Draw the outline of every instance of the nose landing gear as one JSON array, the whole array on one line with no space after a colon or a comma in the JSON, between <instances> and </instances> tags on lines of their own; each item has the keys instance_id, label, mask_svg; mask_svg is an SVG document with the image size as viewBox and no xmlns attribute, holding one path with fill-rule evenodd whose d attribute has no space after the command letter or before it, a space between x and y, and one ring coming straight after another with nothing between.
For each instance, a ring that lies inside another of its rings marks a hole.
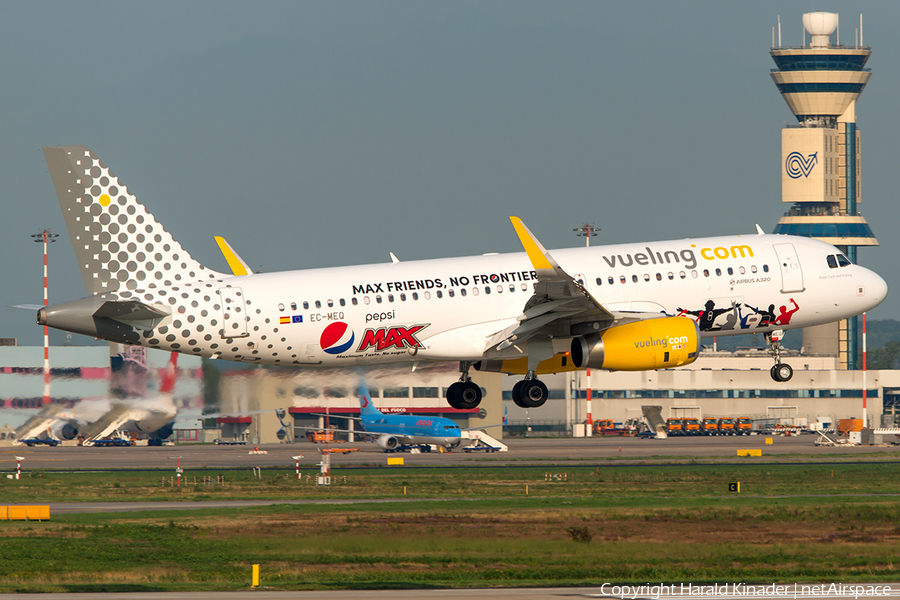
<instances>
[{"instance_id":1,"label":"nose landing gear","mask_svg":"<svg viewBox=\"0 0 900 600\"><path fill-rule=\"evenodd\" d=\"M777 382L785 382L790 380L793 375L793 369L789 364L781 362L780 355L784 348L781 344L781 340L784 334L783 330L775 330L775 331L764 333L768 348L768 353L774 358L775 362L774 366L770 370L770 374L773 380Z\"/></svg>"}]
</instances>

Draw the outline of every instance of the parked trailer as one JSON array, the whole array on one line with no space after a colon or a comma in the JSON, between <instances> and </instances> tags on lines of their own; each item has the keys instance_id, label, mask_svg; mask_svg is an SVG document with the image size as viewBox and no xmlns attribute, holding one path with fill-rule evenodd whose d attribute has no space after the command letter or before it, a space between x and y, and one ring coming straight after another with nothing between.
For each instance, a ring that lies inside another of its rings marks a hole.
<instances>
[{"instance_id":1,"label":"parked trailer","mask_svg":"<svg viewBox=\"0 0 900 600\"><path fill-rule=\"evenodd\" d=\"M57 446L60 442L59 440L51 438L26 438L24 439L19 439L18 441L25 444L29 447L33 447L37 445L47 445L53 447Z\"/></svg>"},{"instance_id":2,"label":"parked trailer","mask_svg":"<svg viewBox=\"0 0 900 600\"><path fill-rule=\"evenodd\" d=\"M100 438L102 439L93 440L91 445L101 447L124 447L133 446L134 444L131 440L123 438Z\"/></svg>"}]
</instances>

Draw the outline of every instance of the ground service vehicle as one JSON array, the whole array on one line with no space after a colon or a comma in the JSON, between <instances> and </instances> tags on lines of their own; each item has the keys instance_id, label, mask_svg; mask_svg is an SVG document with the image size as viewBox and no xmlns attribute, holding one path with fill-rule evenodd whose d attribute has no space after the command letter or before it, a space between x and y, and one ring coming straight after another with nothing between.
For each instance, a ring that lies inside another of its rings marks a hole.
<instances>
[{"instance_id":1,"label":"ground service vehicle","mask_svg":"<svg viewBox=\"0 0 900 600\"><path fill-rule=\"evenodd\" d=\"M671 418L667 420L667 430L669 435L684 435L683 424L682 419L675 418Z\"/></svg>"},{"instance_id":2,"label":"ground service vehicle","mask_svg":"<svg viewBox=\"0 0 900 600\"><path fill-rule=\"evenodd\" d=\"M752 428L752 419L745 417L741 417L737 419L736 425L737 433L739 435L750 435Z\"/></svg>"},{"instance_id":3,"label":"ground service vehicle","mask_svg":"<svg viewBox=\"0 0 900 600\"><path fill-rule=\"evenodd\" d=\"M57 446L60 442L58 440L51 438L29 438L17 440L20 442L25 444L29 447L33 447L36 445L47 445L53 447Z\"/></svg>"},{"instance_id":4,"label":"ground service vehicle","mask_svg":"<svg viewBox=\"0 0 900 600\"><path fill-rule=\"evenodd\" d=\"M598 419L593 421L592 428L594 435L603 435L606 429L611 429L615 426L611 419Z\"/></svg>"},{"instance_id":5,"label":"ground service vehicle","mask_svg":"<svg viewBox=\"0 0 900 600\"><path fill-rule=\"evenodd\" d=\"M119 447L119 446L123 447L132 446L133 442L129 439L123 438L113 437L115 438L105 438L94 440L92 443L93 446L104 447Z\"/></svg>"},{"instance_id":6,"label":"ground service vehicle","mask_svg":"<svg viewBox=\"0 0 900 600\"><path fill-rule=\"evenodd\" d=\"M308 431L306 435L308 441L314 443L330 443L334 441L334 435L332 431L319 430L317 431Z\"/></svg>"},{"instance_id":7,"label":"ground service vehicle","mask_svg":"<svg viewBox=\"0 0 900 600\"><path fill-rule=\"evenodd\" d=\"M609 436L625 436L634 434L627 428L617 427L612 419L602 419L593 421L593 431L594 435Z\"/></svg>"},{"instance_id":8,"label":"ground service vehicle","mask_svg":"<svg viewBox=\"0 0 900 600\"><path fill-rule=\"evenodd\" d=\"M730 418L720 418L718 422L718 435L735 435L735 430L734 419Z\"/></svg>"},{"instance_id":9,"label":"ground service vehicle","mask_svg":"<svg viewBox=\"0 0 900 600\"><path fill-rule=\"evenodd\" d=\"M683 421L683 430L685 435L699 435L701 432L701 427L699 419L695 418L685 418Z\"/></svg>"},{"instance_id":10,"label":"ground service vehicle","mask_svg":"<svg viewBox=\"0 0 900 600\"><path fill-rule=\"evenodd\" d=\"M718 435L718 426L717 419L709 417L702 419L701 426L701 433L704 435Z\"/></svg>"}]
</instances>

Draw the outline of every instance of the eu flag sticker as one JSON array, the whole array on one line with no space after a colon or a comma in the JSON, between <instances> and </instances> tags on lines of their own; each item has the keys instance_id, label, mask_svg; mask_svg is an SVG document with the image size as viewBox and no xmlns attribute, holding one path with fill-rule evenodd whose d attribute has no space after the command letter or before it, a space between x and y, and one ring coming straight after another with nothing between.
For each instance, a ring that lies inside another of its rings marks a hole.
<instances>
[{"instance_id":1,"label":"eu flag sticker","mask_svg":"<svg viewBox=\"0 0 900 600\"><path fill-rule=\"evenodd\" d=\"M292 318L292 323L302 323L302 315L293 315Z\"/></svg>"}]
</instances>

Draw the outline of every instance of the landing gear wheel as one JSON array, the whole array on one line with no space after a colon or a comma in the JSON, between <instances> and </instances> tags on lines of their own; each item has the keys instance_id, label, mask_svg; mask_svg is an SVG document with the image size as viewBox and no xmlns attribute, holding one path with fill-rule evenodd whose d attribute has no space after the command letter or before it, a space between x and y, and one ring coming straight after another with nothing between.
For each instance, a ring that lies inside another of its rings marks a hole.
<instances>
[{"instance_id":1,"label":"landing gear wheel","mask_svg":"<svg viewBox=\"0 0 900 600\"><path fill-rule=\"evenodd\" d=\"M482 393L480 387L472 381L466 382L457 382L449 386L447 390L447 400L451 407L458 410L469 410L478 407L482 399Z\"/></svg>"},{"instance_id":2,"label":"landing gear wheel","mask_svg":"<svg viewBox=\"0 0 900 600\"><path fill-rule=\"evenodd\" d=\"M463 384L461 382L457 382L452 384L447 388L446 395L446 399L449 405L453 408L458 410L460 408L457 403L457 401L459 386Z\"/></svg>"},{"instance_id":3,"label":"landing gear wheel","mask_svg":"<svg viewBox=\"0 0 900 600\"><path fill-rule=\"evenodd\" d=\"M771 371L771 375L774 380L780 382L785 382L791 380L793 373L793 368L788 364L782 363L774 365Z\"/></svg>"},{"instance_id":4,"label":"landing gear wheel","mask_svg":"<svg viewBox=\"0 0 900 600\"><path fill-rule=\"evenodd\" d=\"M456 408L462 410L470 410L478 407L482 399L482 393L480 387L472 381L457 384L456 404Z\"/></svg>"},{"instance_id":5,"label":"landing gear wheel","mask_svg":"<svg viewBox=\"0 0 900 600\"><path fill-rule=\"evenodd\" d=\"M546 401L548 397L548 389L544 383L536 379L526 380L519 381L514 387L513 392L514 403L523 408L536 408L542 406Z\"/></svg>"},{"instance_id":6,"label":"landing gear wheel","mask_svg":"<svg viewBox=\"0 0 900 600\"><path fill-rule=\"evenodd\" d=\"M521 389L523 384L526 383L526 380L520 380L514 384L512 391L512 399L516 405L522 408L530 408L523 404L521 398Z\"/></svg>"}]
</instances>

